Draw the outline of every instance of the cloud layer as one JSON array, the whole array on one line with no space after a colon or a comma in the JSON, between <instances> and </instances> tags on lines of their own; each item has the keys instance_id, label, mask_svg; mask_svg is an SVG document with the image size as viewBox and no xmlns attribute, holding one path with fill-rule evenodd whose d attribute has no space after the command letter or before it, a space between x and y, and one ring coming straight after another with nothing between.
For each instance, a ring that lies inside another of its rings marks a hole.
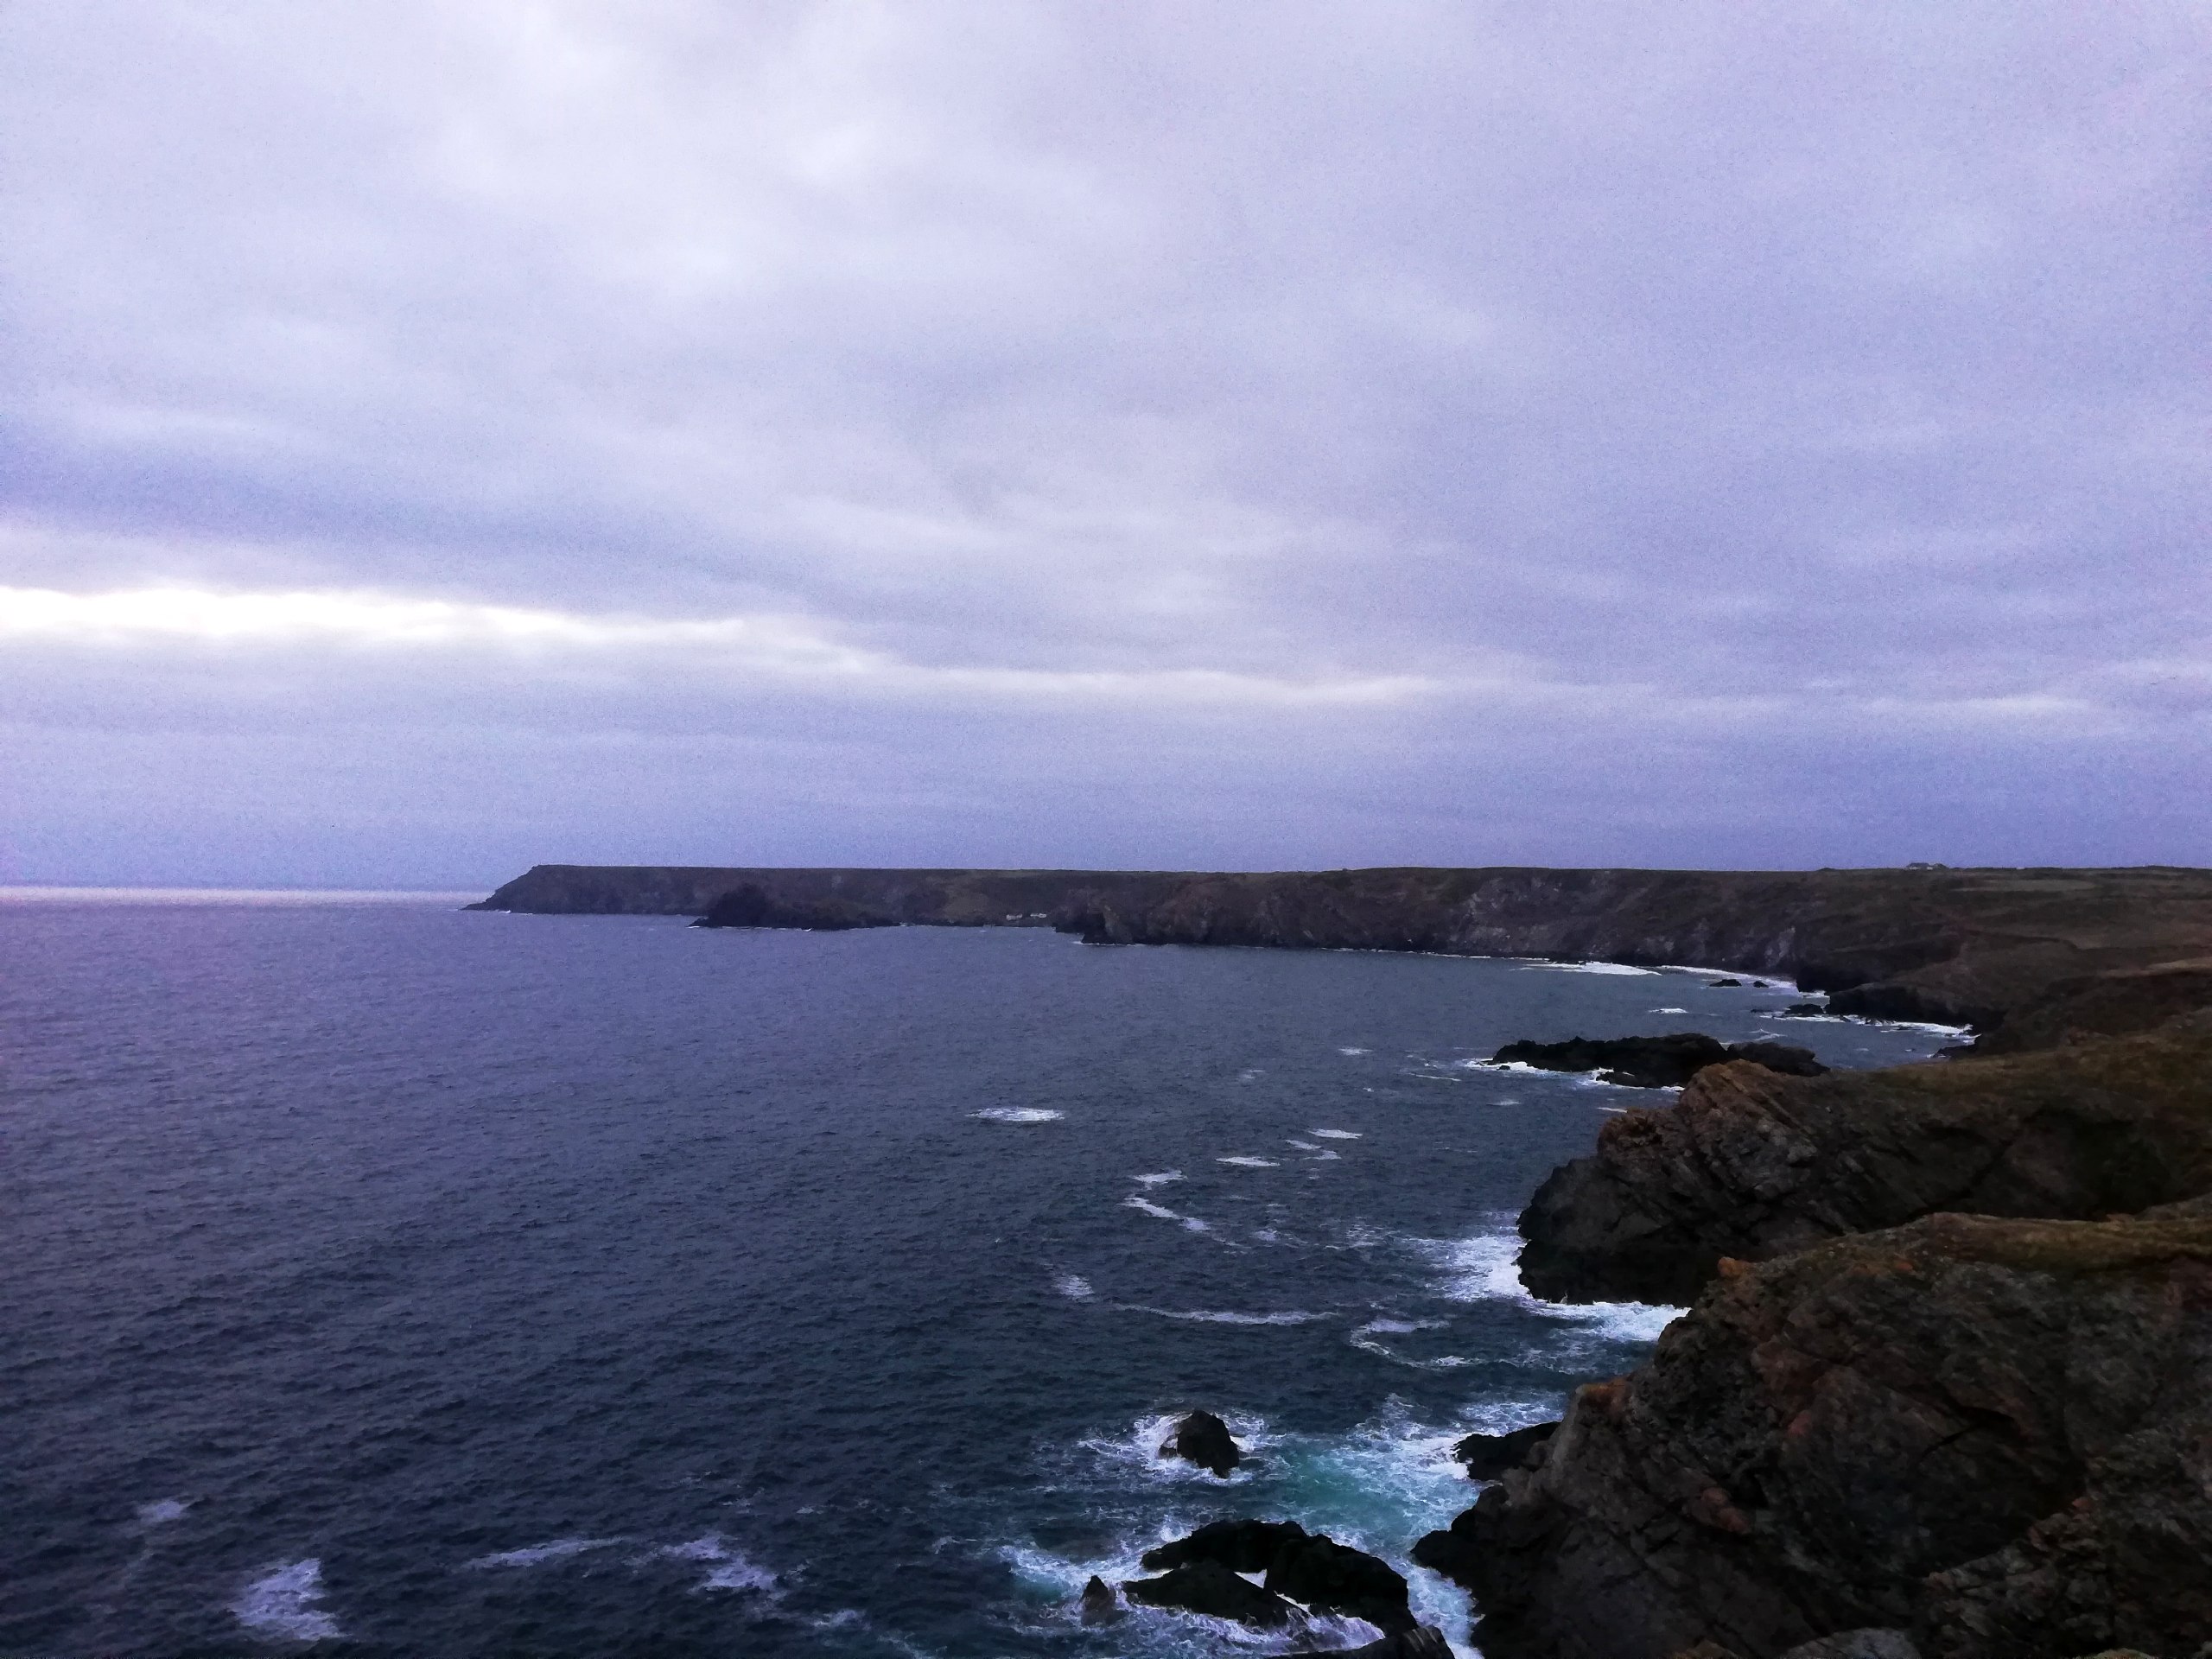
<instances>
[{"instance_id":1,"label":"cloud layer","mask_svg":"<svg viewBox=\"0 0 2212 1659\"><path fill-rule=\"evenodd\" d=\"M0 740L16 805L1 874L38 880L492 880L535 857L975 863L2207 861L2212 759L2212 399L2202 366L2212 29L2199 6L1737 7L394 4L369 10L86 2L0 13L4 410L0 408Z\"/></svg>"}]
</instances>

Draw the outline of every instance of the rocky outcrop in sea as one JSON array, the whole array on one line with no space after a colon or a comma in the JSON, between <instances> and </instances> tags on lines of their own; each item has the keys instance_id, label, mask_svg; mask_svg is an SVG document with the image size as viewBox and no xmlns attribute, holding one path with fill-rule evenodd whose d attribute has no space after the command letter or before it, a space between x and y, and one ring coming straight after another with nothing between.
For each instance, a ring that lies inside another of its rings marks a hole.
<instances>
[{"instance_id":1,"label":"rocky outcrop in sea","mask_svg":"<svg viewBox=\"0 0 2212 1659\"><path fill-rule=\"evenodd\" d=\"M1706 1642L1758 1659L1842 1631L1888 1630L1944 1659L2061 1659L2121 1645L2182 1659L2212 1634L2212 1216L2183 1214L2094 1223L1940 1215L1758 1264L1729 1262L1696 1309L1668 1330L1649 1364L1629 1376L1579 1389L1557 1433L1445 1531L1421 1541L1416 1558L1471 1589L1483 1615L1477 1638L1491 1659L1661 1659Z\"/></svg>"}]
</instances>

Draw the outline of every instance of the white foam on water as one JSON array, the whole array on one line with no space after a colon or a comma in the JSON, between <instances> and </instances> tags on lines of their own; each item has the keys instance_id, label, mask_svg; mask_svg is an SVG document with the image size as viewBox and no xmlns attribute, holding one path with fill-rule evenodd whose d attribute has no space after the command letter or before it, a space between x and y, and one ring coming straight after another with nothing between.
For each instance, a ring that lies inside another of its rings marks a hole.
<instances>
[{"instance_id":1,"label":"white foam on water","mask_svg":"<svg viewBox=\"0 0 2212 1659\"><path fill-rule=\"evenodd\" d=\"M707 1564L709 1569L698 1588L702 1591L758 1592L776 1598L779 1583L775 1574L753 1562L728 1543L720 1533L710 1533L698 1539L663 1548L658 1553L664 1558Z\"/></svg>"},{"instance_id":2,"label":"white foam on water","mask_svg":"<svg viewBox=\"0 0 2212 1659\"><path fill-rule=\"evenodd\" d=\"M1217 1157L1215 1160L1218 1163L1243 1167L1259 1168L1272 1168L1279 1166L1276 1161L1250 1155L1229 1155Z\"/></svg>"},{"instance_id":3,"label":"white foam on water","mask_svg":"<svg viewBox=\"0 0 2212 1659\"><path fill-rule=\"evenodd\" d=\"M1316 1152L1321 1149L1315 1143L1296 1139L1290 1139L1286 1143L1293 1147L1305 1152Z\"/></svg>"},{"instance_id":4,"label":"white foam on water","mask_svg":"<svg viewBox=\"0 0 2212 1659\"><path fill-rule=\"evenodd\" d=\"M983 1109L969 1115L976 1119L997 1122L1027 1124L1058 1121L1065 1117L1065 1113L1056 1109L1039 1108L998 1107Z\"/></svg>"},{"instance_id":5,"label":"white foam on water","mask_svg":"<svg viewBox=\"0 0 2212 1659\"><path fill-rule=\"evenodd\" d=\"M239 1623L252 1630L289 1640L308 1643L340 1637L341 1632L335 1620L318 1605L323 1597L320 1560L310 1558L280 1566L248 1585L231 1609Z\"/></svg>"},{"instance_id":6,"label":"white foam on water","mask_svg":"<svg viewBox=\"0 0 2212 1659\"><path fill-rule=\"evenodd\" d=\"M1409 1239L1412 1248L1446 1272L1440 1292L1450 1300L1464 1302L1505 1301L1547 1318L1581 1326L1606 1339L1629 1343L1654 1342L1667 1325L1687 1311L1683 1308L1627 1302L1576 1304L1546 1301L1532 1296L1521 1284L1516 1262L1521 1242L1514 1234L1500 1231L1456 1240Z\"/></svg>"},{"instance_id":7,"label":"white foam on water","mask_svg":"<svg viewBox=\"0 0 2212 1659\"><path fill-rule=\"evenodd\" d=\"M1350 1046L1340 1046L1338 1051L1341 1055L1348 1057L1357 1057L1368 1054L1370 1051L1365 1047Z\"/></svg>"},{"instance_id":8,"label":"white foam on water","mask_svg":"<svg viewBox=\"0 0 2212 1659\"><path fill-rule=\"evenodd\" d=\"M571 1538L557 1539L546 1543L480 1556L464 1564L472 1569L524 1568L565 1559L592 1551L613 1547L624 1541L618 1538Z\"/></svg>"},{"instance_id":9,"label":"white foam on water","mask_svg":"<svg viewBox=\"0 0 2212 1659\"><path fill-rule=\"evenodd\" d=\"M1150 1187L1179 1181L1185 1179L1180 1170L1135 1175L1133 1179L1140 1184Z\"/></svg>"},{"instance_id":10,"label":"white foam on water","mask_svg":"<svg viewBox=\"0 0 2212 1659\"><path fill-rule=\"evenodd\" d=\"M1194 1217L1185 1216L1145 1198L1140 1194L1133 1193L1123 1198L1123 1205L1155 1217L1177 1222L1187 1230L1197 1232L1211 1231L1211 1224Z\"/></svg>"},{"instance_id":11,"label":"white foam on water","mask_svg":"<svg viewBox=\"0 0 2212 1659\"><path fill-rule=\"evenodd\" d=\"M1239 1071L1236 1080L1241 1083L1248 1083L1255 1081L1265 1075L1263 1070L1257 1068L1248 1068Z\"/></svg>"},{"instance_id":12,"label":"white foam on water","mask_svg":"<svg viewBox=\"0 0 2212 1659\"><path fill-rule=\"evenodd\" d=\"M1688 1014L1688 1009L1679 1007L1664 1007L1654 1008L1650 1011L1656 1014L1673 1015L1680 1015Z\"/></svg>"},{"instance_id":13,"label":"white foam on water","mask_svg":"<svg viewBox=\"0 0 2212 1659\"><path fill-rule=\"evenodd\" d=\"M1334 1150L1324 1149L1315 1154L1310 1161L1340 1160L1340 1154Z\"/></svg>"},{"instance_id":14,"label":"white foam on water","mask_svg":"<svg viewBox=\"0 0 2212 1659\"><path fill-rule=\"evenodd\" d=\"M1083 1300L1091 1299L1095 1294L1089 1281L1078 1274L1068 1274L1061 1275L1055 1280L1055 1287L1061 1295L1071 1300Z\"/></svg>"},{"instance_id":15,"label":"white foam on water","mask_svg":"<svg viewBox=\"0 0 2212 1659\"><path fill-rule=\"evenodd\" d=\"M1256 1326L1294 1325L1326 1319L1333 1316L1325 1313L1315 1313L1299 1310L1259 1313L1233 1311L1173 1310L1143 1305L1121 1304L1122 1310L1142 1313L1173 1320Z\"/></svg>"},{"instance_id":16,"label":"white foam on water","mask_svg":"<svg viewBox=\"0 0 2212 1659\"><path fill-rule=\"evenodd\" d=\"M1353 1140L1363 1138L1363 1133L1330 1128L1313 1128L1307 1131L1318 1138L1333 1140Z\"/></svg>"},{"instance_id":17,"label":"white foam on water","mask_svg":"<svg viewBox=\"0 0 2212 1659\"><path fill-rule=\"evenodd\" d=\"M1599 962L1557 963L1552 962L1532 962L1526 964L1528 969L1624 976L1655 976L1657 970L1624 963Z\"/></svg>"},{"instance_id":18,"label":"white foam on water","mask_svg":"<svg viewBox=\"0 0 2212 1659\"><path fill-rule=\"evenodd\" d=\"M1218 1414L1246 1457L1228 1478L1215 1477L1181 1459L1160 1456L1160 1450L1185 1412L1181 1410L1141 1416L1122 1436L1084 1438L1077 1446L1112 1471L1141 1476L1147 1487L1161 1484L1181 1485L1193 1480L1209 1489L1249 1481L1255 1475L1255 1454L1270 1452L1279 1442L1262 1418L1227 1410ZM1132 1570L1121 1576L1135 1576L1135 1556L1143 1549L1181 1534L1165 1522L1156 1535L1138 1544L1128 1555Z\"/></svg>"},{"instance_id":19,"label":"white foam on water","mask_svg":"<svg viewBox=\"0 0 2212 1659\"><path fill-rule=\"evenodd\" d=\"M173 1498L163 1498L139 1505L134 1512L140 1525L149 1527L173 1522L181 1519L190 1508L190 1501Z\"/></svg>"}]
</instances>

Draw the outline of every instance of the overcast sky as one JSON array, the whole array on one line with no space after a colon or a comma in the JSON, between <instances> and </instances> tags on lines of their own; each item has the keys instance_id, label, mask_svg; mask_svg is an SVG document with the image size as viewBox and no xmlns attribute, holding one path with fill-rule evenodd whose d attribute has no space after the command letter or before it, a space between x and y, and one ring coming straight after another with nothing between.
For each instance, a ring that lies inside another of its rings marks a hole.
<instances>
[{"instance_id":1,"label":"overcast sky","mask_svg":"<svg viewBox=\"0 0 2212 1659\"><path fill-rule=\"evenodd\" d=\"M14 0L0 32L0 880L489 886L536 861L1278 868L1406 862L1788 866L1899 862L2212 862L2212 7L2183 1L1709 3L783 3Z\"/></svg>"}]
</instances>

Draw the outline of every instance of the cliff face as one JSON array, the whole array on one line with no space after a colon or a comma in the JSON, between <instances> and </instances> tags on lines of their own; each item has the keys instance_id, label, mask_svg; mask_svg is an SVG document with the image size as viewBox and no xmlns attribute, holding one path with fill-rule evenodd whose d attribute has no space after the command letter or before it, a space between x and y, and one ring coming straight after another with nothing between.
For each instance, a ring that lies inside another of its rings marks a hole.
<instances>
[{"instance_id":1,"label":"cliff face","mask_svg":"<svg viewBox=\"0 0 2212 1659\"><path fill-rule=\"evenodd\" d=\"M1521 1217L1522 1281L1535 1294L1564 1301L1635 1300L1680 1305L1694 1300L1723 1256L1764 1260L1840 1235L1889 1227L1942 1210L2000 1216L2089 1219L2212 1192L2212 1011L2187 1016L2151 1033L2005 1057L1796 1078L1740 1062L1700 1070L1670 1108L1630 1110L1605 1124L1593 1154L1561 1166L1547 1179Z\"/></svg>"},{"instance_id":2,"label":"cliff face","mask_svg":"<svg viewBox=\"0 0 2212 1659\"><path fill-rule=\"evenodd\" d=\"M1046 926L1073 904L1146 905L1189 878L1181 873L539 865L505 885L470 909L544 914L705 915L723 895L742 887L757 888L772 906L789 908L843 905L913 925Z\"/></svg>"},{"instance_id":3,"label":"cliff face","mask_svg":"<svg viewBox=\"0 0 2212 1659\"><path fill-rule=\"evenodd\" d=\"M1483 1618L1477 1637L1491 1659L1661 1659L1705 1640L1758 1659L1832 1632L1878 1627L1911 1630L1925 1652L1954 1659L2056 1659L2126 1645L2180 1659L2212 1636L2212 1220L2199 1217L2076 1224L1939 1216L1755 1266L1732 1263L1694 1310L1667 1332L1649 1364L1627 1378L1583 1387L1533 1466L1514 1471L1417 1554L1475 1592Z\"/></svg>"},{"instance_id":4,"label":"cliff face","mask_svg":"<svg viewBox=\"0 0 2212 1659\"><path fill-rule=\"evenodd\" d=\"M1832 991L1837 1011L1995 1026L2012 1009L2050 998L2055 987L2116 971L2212 957L2212 872L2157 868L2094 870L1845 870L1794 873L1412 868L1284 874L1044 871L796 869L539 865L474 907L534 912L702 914L731 888L754 884L781 905L847 903L907 922L980 925L1052 924L1093 942L1369 949L1711 965L1794 978L1808 988Z\"/></svg>"},{"instance_id":5,"label":"cliff face","mask_svg":"<svg viewBox=\"0 0 2212 1659\"><path fill-rule=\"evenodd\" d=\"M1838 1012L1990 1025L2060 981L2212 951L2212 872L2181 870L1846 870L1800 873L1402 869L1190 877L1148 907L1093 906L1071 912L1065 925L1095 941L1362 948L1715 965L1794 978L1807 988L1833 991Z\"/></svg>"}]
</instances>

